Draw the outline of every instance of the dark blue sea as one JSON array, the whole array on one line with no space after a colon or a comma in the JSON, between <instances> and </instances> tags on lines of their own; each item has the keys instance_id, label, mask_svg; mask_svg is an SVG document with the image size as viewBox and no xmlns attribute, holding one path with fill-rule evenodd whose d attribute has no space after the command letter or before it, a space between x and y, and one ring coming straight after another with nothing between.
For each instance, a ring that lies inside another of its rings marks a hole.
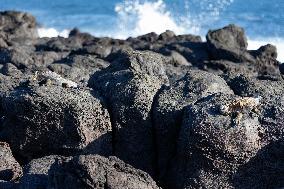
<instances>
[{"instance_id":1,"label":"dark blue sea","mask_svg":"<svg viewBox=\"0 0 284 189\"><path fill-rule=\"evenodd\" d=\"M265 43L272 43L278 47L279 58L283 63L284 59L284 0L0 0L0 10L18 10L30 12L36 17L40 25L39 32L40 36L54 36L59 35L66 36L71 29L76 27L83 31L91 33L97 36L108 36L118 38L126 38L130 36L135 36L151 32L161 33L167 29L172 30L178 34L190 33L200 35L204 37L209 29L219 28L231 23L244 27L249 39L249 48L253 49Z\"/></svg>"}]
</instances>

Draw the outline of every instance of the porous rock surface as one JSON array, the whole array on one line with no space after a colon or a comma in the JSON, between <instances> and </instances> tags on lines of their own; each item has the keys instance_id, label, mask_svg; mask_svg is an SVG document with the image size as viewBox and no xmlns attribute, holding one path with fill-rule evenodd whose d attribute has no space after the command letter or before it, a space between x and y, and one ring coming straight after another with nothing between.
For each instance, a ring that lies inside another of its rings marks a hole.
<instances>
[{"instance_id":1,"label":"porous rock surface","mask_svg":"<svg viewBox=\"0 0 284 189\"><path fill-rule=\"evenodd\" d=\"M216 75L204 71L196 70L190 70L186 75L171 86L167 86L160 90L156 98L155 103L153 107L153 118L156 136L157 151L158 161L158 171L162 180L167 171L169 162L173 157L175 152L177 139L180 128L182 122L183 110L188 105L192 104L199 99L213 94L218 93L221 91L226 94L233 94L233 92L222 78Z\"/></svg>"},{"instance_id":2,"label":"porous rock surface","mask_svg":"<svg viewBox=\"0 0 284 189\"><path fill-rule=\"evenodd\" d=\"M37 24L35 18L27 13L12 11L0 12L0 182L0 189L61 189L68 188L89 189L102 188L115 189L126 188L145 189L162 188L169 189L224 188L241 189L252 188L263 189L284 187L283 145L284 133L284 83L283 79L284 67L277 59L277 48L270 44L263 46L256 50L247 50L247 38L243 29L235 25L228 25L223 28L209 31L204 42L200 36L190 35L177 35L169 30L161 34L151 33L123 40L104 37L98 38L74 28L67 37L39 38L37 34Z\"/></svg>"},{"instance_id":3,"label":"porous rock surface","mask_svg":"<svg viewBox=\"0 0 284 189\"><path fill-rule=\"evenodd\" d=\"M94 73L89 82L89 86L91 86L107 99L108 105L111 110L111 116L113 129L114 145L114 154L126 162L131 164L154 175L155 157L155 150L153 129L151 112L153 100L155 95L162 85L167 83L168 79L164 71L163 64L163 57L157 53L133 51L129 51L125 52L122 52L120 59L101 72Z\"/></svg>"},{"instance_id":4,"label":"porous rock surface","mask_svg":"<svg viewBox=\"0 0 284 189\"><path fill-rule=\"evenodd\" d=\"M115 157L106 158L96 155L88 155L86 156L82 155L80 156L76 156L71 160L62 164L60 169L54 171L51 175L51 186L54 186L55 189L63 189L67 188L74 189L80 188L85 189L89 188L96 189L102 189L106 188L113 189L122 189L126 188L139 189L157 189L159 188L150 176L146 173L140 170L135 170L133 167L126 164L117 158Z\"/></svg>"},{"instance_id":5,"label":"porous rock surface","mask_svg":"<svg viewBox=\"0 0 284 189\"><path fill-rule=\"evenodd\" d=\"M22 175L22 169L20 165L15 159L12 154L12 152L8 144L4 142L0 142L0 180L7 181L11 181L19 179Z\"/></svg>"},{"instance_id":6,"label":"porous rock surface","mask_svg":"<svg viewBox=\"0 0 284 189\"><path fill-rule=\"evenodd\" d=\"M56 155L52 155L50 156L46 156L41 158L35 159L34 159L24 166L23 173L24 173L20 180L19 188L22 189L39 189L37 188L45 189L49 188L50 182L49 178L49 174L53 171L60 168L59 166L60 162L67 161L71 158Z\"/></svg>"},{"instance_id":7,"label":"porous rock surface","mask_svg":"<svg viewBox=\"0 0 284 189\"><path fill-rule=\"evenodd\" d=\"M257 108L260 102L254 98L241 98L231 94L225 94L219 93L204 98L187 107L185 111L181 128L177 144L177 153L176 158L172 163L169 177L172 177L170 186L180 188L199 188L203 186L206 188L231 188L230 179L232 175L240 165L244 164L258 152L262 148L261 138L261 134L263 130L258 119Z\"/></svg>"},{"instance_id":8,"label":"porous rock surface","mask_svg":"<svg viewBox=\"0 0 284 189\"><path fill-rule=\"evenodd\" d=\"M111 155L112 151L112 145L111 126L109 114L102 101L96 94L89 90L82 90L70 88L64 88L60 86L52 85L44 85L42 86L36 86L20 87L16 89L2 99L2 105L5 117L3 123L1 137L10 144L15 154L28 160L44 155L57 154L66 154L73 153L85 150L103 155Z\"/></svg>"}]
</instances>

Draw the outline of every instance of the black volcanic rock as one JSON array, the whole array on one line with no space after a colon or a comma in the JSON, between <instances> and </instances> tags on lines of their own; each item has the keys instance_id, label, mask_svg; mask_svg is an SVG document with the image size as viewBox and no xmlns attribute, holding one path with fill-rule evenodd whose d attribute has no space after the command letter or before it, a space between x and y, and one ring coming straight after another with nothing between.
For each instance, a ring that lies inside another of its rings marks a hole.
<instances>
[{"instance_id":1,"label":"black volcanic rock","mask_svg":"<svg viewBox=\"0 0 284 189\"><path fill-rule=\"evenodd\" d=\"M82 48L82 43L80 39L75 37L67 38L59 37L56 37L52 38L42 38L36 45L37 50L42 51L48 51L63 52L75 50Z\"/></svg>"},{"instance_id":2,"label":"black volcanic rock","mask_svg":"<svg viewBox=\"0 0 284 189\"><path fill-rule=\"evenodd\" d=\"M259 120L263 128L262 138L262 142L266 144L282 139L284 136L284 115L282 110L284 107L283 101L284 87L284 82L282 81L261 80L240 76L232 80L230 84L231 88L235 91L235 93L241 96L258 96L262 98L262 102L259 108L258 107L260 116Z\"/></svg>"},{"instance_id":3,"label":"black volcanic rock","mask_svg":"<svg viewBox=\"0 0 284 189\"><path fill-rule=\"evenodd\" d=\"M247 163L239 167L237 171L233 176L233 180L234 188L239 189L244 189L257 188L261 189L272 188L283 188L284 184L284 144L283 139L276 141L271 143L264 147L257 153L255 157L251 158Z\"/></svg>"},{"instance_id":4,"label":"black volcanic rock","mask_svg":"<svg viewBox=\"0 0 284 189\"><path fill-rule=\"evenodd\" d=\"M275 46L268 44L269 45L261 46L259 49L255 51L251 51L251 53L255 58L256 60L254 64L257 69L259 73L259 75L279 75L279 68L280 62L276 60L277 58L277 50Z\"/></svg>"},{"instance_id":5,"label":"black volcanic rock","mask_svg":"<svg viewBox=\"0 0 284 189\"><path fill-rule=\"evenodd\" d=\"M0 180L9 181L11 181L19 179L22 175L22 169L20 165L14 158L8 144L4 142L0 142ZM0 185L1 187L1 182Z\"/></svg>"},{"instance_id":6,"label":"black volcanic rock","mask_svg":"<svg viewBox=\"0 0 284 189\"><path fill-rule=\"evenodd\" d=\"M197 188L201 186L211 187L236 188L250 188L253 186L258 186L255 188L271 188L283 186L283 183L278 181L284 171L283 167L280 163L283 155L281 146L284 135L283 102L283 80L262 80L252 77L237 76L228 83L235 93L243 97L231 97L220 95L205 98L188 107L185 114L177 145L177 154L171 163L170 173L167 178L171 181L167 185L176 188ZM184 186L179 184L184 182Z\"/></svg>"},{"instance_id":7,"label":"black volcanic rock","mask_svg":"<svg viewBox=\"0 0 284 189\"><path fill-rule=\"evenodd\" d=\"M88 90L75 89L46 84L42 86L19 87L3 98L2 105L5 117L1 134L1 138L9 142L13 151L21 158L29 160L51 154L73 154L84 150L89 153L96 153L104 155L112 155L111 126L108 112L104 106L101 98L94 93Z\"/></svg>"},{"instance_id":8,"label":"black volcanic rock","mask_svg":"<svg viewBox=\"0 0 284 189\"><path fill-rule=\"evenodd\" d=\"M237 26L233 25L229 25L224 28L212 31L209 31L206 37L207 41L208 50L212 59L217 60L222 63L228 61L234 62L237 64L215 65L217 64L212 65L210 61L207 64L203 65L207 68L217 68L222 71L235 69L236 65L238 70L241 67L248 67L244 71L253 71L260 75L279 75L279 65L280 63L276 60L277 56L277 51L275 46L269 44L261 47L258 50L250 51L247 50L247 39L243 29ZM239 70L243 71L243 69Z\"/></svg>"},{"instance_id":9,"label":"black volcanic rock","mask_svg":"<svg viewBox=\"0 0 284 189\"><path fill-rule=\"evenodd\" d=\"M126 164L117 158L113 157L107 158L97 155L84 155L72 157L66 157L53 155L33 160L24 168L24 176L20 179L19 186L20 189L51 189L78 188L82 189L87 188L104 188L104 187L117 189L121 188L145 189L158 189L156 184L148 174L140 170L136 170L131 166Z\"/></svg>"},{"instance_id":10,"label":"black volcanic rock","mask_svg":"<svg viewBox=\"0 0 284 189\"><path fill-rule=\"evenodd\" d=\"M233 92L224 80L218 76L211 73L206 72L197 70L192 70L187 73L187 75L175 83L171 86L166 87L159 92L154 103L153 110L153 119L155 128L157 149L158 157L158 167L161 180L162 179L169 179L165 177L170 161L174 157L175 153L176 145L178 136L182 122L183 108L193 103L199 99L217 93L221 92L225 94L233 94Z\"/></svg>"},{"instance_id":11,"label":"black volcanic rock","mask_svg":"<svg viewBox=\"0 0 284 189\"><path fill-rule=\"evenodd\" d=\"M53 51L33 51L36 49L30 49L30 47L28 46L24 46L20 47L17 46L4 49L0 49L0 63L2 64L11 63L15 65L18 69L25 70L34 70L47 67L49 65L55 61L59 60L66 56L66 54L64 53L57 53Z\"/></svg>"},{"instance_id":12,"label":"black volcanic rock","mask_svg":"<svg viewBox=\"0 0 284 189\"><path fill-rule=\"evenodd\" d=\"M7 64L4 64L2 69L1 70L2 74L6 75L7 76L12 76L16 78L21 78L19 77L23 76L23 74L14 64L10 63L5 63Z\"/></svg>"},{"instance_id":13,"label":"black volcanic rock","mask_svg":"<svg viewBox=\"0 0 284 189\"><path fill-rule=\"evenodd\" d=\"M107 67L109 63L101 59L100 59L93 55L71 55L63 59L56 62L55 62L48 67L51 70L59 74L65 78L67 78L73 81L87 83L89 79L90 75L95 74L93 73Z\"/></svg>"},{"instance_id":14,"label":"black volcanic rock","mask_svg":"<svg viewBox=\"0 0 284 189\"><path fill-rule=\"evenodd\" d=\"M113 189L123 189L127 188L136 189L157 189L159 188L149 175L143 171L134 169L132 166L126 164L117 158L115 157L106 158L96 155L88 155L86 156L79 156L75 157L70 161L62 164L62 169L55 170L51 175L50 173L51 188L58 189L78 189L76 188L85 189L102 189L106 188Z\"/></svg>"},{"instance_id":15,"label":"black volcanic rock","mask_svg":"<svg viewBox=\"0 0 284 189\"><path fill-rule=\"evenodd\" d=\"M243 62L240 62L238 63L226 60L212 60L208 61L205 61L199 68L205 71L207 71L222 76L226 75L229 78L231 78L239 75L242 74L253 77L257 77L258 75L258 71L254 65Z\"/></svg>"},{"instance_id":16,"label":"black volcanic rock","mask_svg":"<svg viewBox=\"0 0 284 189\"><path fill-rule=\"evenodd\" d=\"M81 32L76 28L71 31L68 37L38 38L35 18L28 14L14 11L0 12L0 140L6 143L0 143L0 188L7 189L106 188L110 189L125 188L158 188L157 184L167 189L204 188L230 188L234 189L251 188L284 188L283 178L284 98L284 66L277 61L277 51L275 46L268 44L256 50L247 50L247 40L243 29L235 25L230 25L220 29L208 32L206 42L199 36L189 34L177 35L171 31L158 34L152 32L138 37L130 37L126 40L103 37L95 37L90 34Z\"/></svg>"},{"instance_id":17,"label":"black volcanic rock","mask_svg":"<svg viewBox=\"0 0 284 189\"><path fill-rule=\"evenodd\" d=\"M221 29L210 31L208 33L206 37L207 41L208 49L212 58L219 60L219 59L223 59L232 61L236 62L251 61L253 60L253 57L248 53L247 52L247 39L246 37L243 29L235 25L229 25Z\"/></svg>"},{"instance_id":18,"label":"black volcanic rock","mask_svg":"<svg viewBox=\"0 0 284 189\"><path fill-rule=\"evenodd\" d=\"M8 44L10 40L16 40L19 38L28 38L33 39L38 37L36 29L36 22L35 18L31 15L27 13L25 13L14 11L3 11L5 12L0 12L0 38L5 39Z\"/></svg>"},{"instance_id":19,"label":"black volcanic rock","mask_svg":"<svg viewBox=\"0 0 284 189\"><path fill-rule=\"evenodd\" d=\"M89 85L100 92L106 99L111 116L115 143L114 148L115 155L127 163L128 163L151 174L154 174L155 157L154 138L151 111L154 97L163 84L168 82L163 66L163 57L157 53L133 51L134 52L126 52L120 56L120 59L113 63L107 68L94 74L89 81Z\"/></svg>"},{"instance_id":20,"label":"black volcanic rock","mask_svg":"<svg viewBox=\"0 0 284 189\"><path fill-rule=\"evenodd\" d=\"M37 188L44 189L48 189L50 184L49 175L50 173L55 171L61 168L60 165L63 162L65 162L71 159L66 157L61 156L51 155L52 156L48 156L37 159L34 159L30 162L24 167L24 173L20 180L19 181L19 188L22 189L39 189Z\"/></svg>"},{"instance_id":21,"label":"black volcanic rock","mask_svg":"<svg viewBox=\"0 0 284 189\"><path fill-rule=\"evenodd\" d=\"M251 158L255 156L258 151L262 148L261 135L262 129L261 124L258 120L259 116L256 109L261 102L256 98L241 98L235 95L221 94L215 94L201 99L192 105L187 107L183 119L183 123L179 135L179 139L177 143L177 153L176 158L172 161L172 165L168 177L169 188L198 188L202 187L209 188L231 188L232 184L230 178L235 173L239 166L244 164Z\"/></svg>"}]
</instances>

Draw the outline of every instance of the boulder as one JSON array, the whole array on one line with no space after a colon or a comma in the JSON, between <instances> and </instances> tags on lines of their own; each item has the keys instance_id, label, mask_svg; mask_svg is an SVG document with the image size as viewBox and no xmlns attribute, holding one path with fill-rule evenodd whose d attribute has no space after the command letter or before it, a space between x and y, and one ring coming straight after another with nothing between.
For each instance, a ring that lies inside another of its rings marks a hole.
<instances>
[{"instance_id":1,"label":"boulder","mask_svg":"<svg viewBox=\"0 0 284 189\"><path fill-rule=\"evenodd\" d=\"M158 40L164 41L168 42L169 41L176 36L174 32L169 30L166 30L166 31L160 34L158 38Z\"/></svg>"},{"instance_id":2,"label":"boulder","mask_svg":"<svg viewBox=\"0 0 284 189\"><path fill-rule=\"evenodd\" d=\"M215 94L199 100L192 105L187 107L185 111L177 145L177 154L172 163L168 176L168 188L232 188L232 177L241 164L243 165L256 155L258 151L263 147L262 138L263 129L259 120L259 115L257 109L262 102L261 99L252 97L239 97L235 95L223 94Z\"/></svg>"},{"instance_id":3,"label":"boulder","mask_svg":"<svg viewBox=\"0 0 284 189\"><path fill-rule=\"evenodd\" d=\"M177 140L182 122L183 111L184 107L194 103L197 100L220 92L226 94L233 94L233 91L229 87L225 81L220 77L211 73L206 72L197 70L191 70L181 79L172 85L162 88L156 96L156 98L153 107L153 120L155 128L156 139L158 158L158 168L160 176L160 179L169 179L165 177L169 164L171 160L174 156L176 151L176 146Z\"/></svg>"},{"instance_id":4,"label":"boulder","mask_svg":"<svg viewBox=\"0 0 284 189\"><path fill-rule=\"evenodd\" d=\"M277 60L277 50L275 46L270 44L266 44L268 45L261 46L258 50L249 52L255 57L255 63L253 64L256 68L256 69L259 73L259 75L278 75L280 74L279 69L280 62L278 61Z\"/></svg>"},{"instance_id":5,"label":"boulder","mask_svg":"<svg viewBox=\"0 0 284 189\"><path fill-rule=\"evenodd\" d=\"M244 32L243 28L231 24L221 29L215 30L210 30L206 36L208 49L209 52L211 57L218 60L223 59L235 62L240 62L253 61L253 57L247 52L247 39Z\"/></svg>"},{"instance_id":6,"label":"boulder","mask_svg":"<svg viewBox=\"0 0 284 189\"><path fill-rule=\"evenodd\" d=\"M9 181L13 181L19 179L22 175L22 169L20 165L15 159L12 154L12 152L8 144L4 142L0 142L0 180ZM0 185L1 187L1 182Z\"/></svg>"},{"instance_id":7,"label":"boulder","mask_svg":"<svg viewBox=\"0 0 284 189\"><path fill-rule=\"evenodd\" d=\"M226 60L209 60L211 61L206 61L198 67L202 70L209 72L214 73L221 76L225 76L228 78L233 78L239 75L246 75L252 77L257 77L258 75L258 71L256 67L254 65L246 63L247 62L240 62L238 63Z\"/></svg>"},{"instance_id":8,"label":"boulder","mask_svg":"<svg viewBox=\"0 0 284 189\"><path fill-rule=\"evenodd\" d=\"M111 116L114 135L114 149L115 155L127 163L152 175L154 174L155 157L154 138L151 112L153 100L157 92L163 84L167 83L168 79L164 71L163 64L164 57L156 53L148 52L131 51L123 53L117 61L113 63L107 68L94 74L89 81L89 85L100 92L100 94L104 96L107 102Z\"/></svg>"},{"instance_id":9,"label":"boulder","mask_svg":"<svg viewBox=\"0 0 284 189\"><path fill-rule=\"evenodd\" d=\"M159 39L159 34L158 36L155 32L153 32L143 35L139 36L136 38L135 39L148 42L153 42L157 41L158 37ZM126 39L129 41L135 40L134 39L130 37L131 38Z\"/></svg>"},{"instance_id":10,"label":"boulder","mask_svg":"<svg viewBox=\"0 0 284 189\"><path fill-rule=\"evenodd\" d=\"M24 46L18 47L19 46L15 46L13 47L2 49L4 48L0 49L0 63L2 64L11 63L15 65L18 69L25 70L23 69L35 70L40 68L44 68L56 61L61 59L66 56L66 53L62 52L57 53L53 51L33 51L36 49L33 49L28 46Z\"/></svg>"},{"instance_id":11,"label":"boulder","mask_svg":"<svg viewBox=\"0 0 284 189\"><path fill-rule=\"evenodd\" d=\"M39 40L35 46L38 51L47 51L64 52L68 52L75 51L81 48L82 48L82 42L79 38L75 37L63 38L65 37L55 37L51 38L42 38Z\"/></svg>"},{"instance_id":12,"label":"boulder","mask_svg":"<svg viewBox=\"0 0 284 189\"><path fill-rule=\"evenodd\" d=\"M90 77L90 75L94 74L95 72L107 67L109 63L92 55L71 55L66 58L56 62L50 65L48 68L53 71L61 75L65 78L67 78L73 81L85 83L87 83Z\"/></svg>"},{"instance_id":13,"label":"boulder","mask_svg":"<svg viewBox=\"0 0 284 189\"><path fill-rule=\"evenodd\" d=\"M260 150L256 155L256 156L251 159L245 164L239 167L236 173L234 174L233 179L234 188L239 189L244 189L257 188L261 189L272 188L279 188L279 189L284 187L284 142L283 137L282 139L272 142L267 145Z\"/></svg>"},{"instance_id":14,"label":"boulder","mask_svg":"<svg viewBox=\"0 0 284 189\"><path fill-rule=\"evenodd\" d=\"M148 174L140 170L135 169L131 166L126 164L117 158L113 157L107 158L96 155L89 155L85 156L76 156L70 161L62 164L62 169L56 170L50 175L51 188L58 189L78 189L76 188L85 189L102 189L106 188L113 189L123 189L127 188L136 189L157 189L159 188L156 184Z\"/></svg>"},{"instance_id":15,"label":"boulder","mask_svg":"<svg viewBox=\"0 0 284 189\"><path fill-rule=\"evenodd\" d=\"M0 34L0 48L7 48L8 46L7 42L3 39L3 35L2 38Z\"/></svg>"},{"instance_id":16,"label":"boulder","mask_svg":"<svg viewBox=\"0 0 284 189\"><path fill-rule=\"evenodd\" d=\"M168 55L170 51L175 51L182 55L184 57L185 57L188 62L197 67L203 62L210 59L207 51L206 44L201 41L196 40L192 39L192 41L183 41L184 39L182 38L180 39L176 39L176 41L166 45L164 45L156 51L165 55Z\"/></svg>"},{"instance_id":17,"label":"boulder","mask_svg":"<svg viewBox=\"0 0 284 189\"><path fill-rule=\"evenodd\" d=\"M82 43L83 44L87 43L93 40L96 40L96 38L90 34L89 33L85 33L81 32L78 28L75 28L71 30L69 34L69 38L75 37L79 39Z\"/></svg>"},{"instance_id":18,"label":"boulder","mask_svg":"<svg viewBox=\"0 0 284 189\"><path fill-rule=\"evenodd\" d=\"M174 65L188 66L191 64L184 58L186 57L184 57L179 53L175 51L171 51L169 56L171 60Z\"/></svg>"},{"instance_id":19,"label":"boulder","mask_svg":"<svg viewBox=\"0 0 284 189\"><path fill-rule=\"evenodd\" d=\"M267 145L272 142L279 140L284 137L284 115L282 110L284 109L283 97L284 91L284 84L283 80L262 80L255 78L251 78L243 76L238 76L231 80L229 84L236 94L240 96L251 96L258 97L262 98L262 102L258 109L260 114L259 120L263 128L262 138L262 142Z\"/></svg>"},{"instance_id":20,"label":"boulder","mask_svg":"<svg viewBox=\"0 0 284 189\"><path fill-rule=\"evenodd\" d=\"M6 75L7 76L11 76L16 78L20 78L23 74L14 64L10 63L5 63L7 64L4 64L2 69L1 70L2 74Z\"/></svg>"},{"instance_id":21,"label":"boulder","mask_svg":"<svg viewBox=\"0 0 284 189\"><path fill-rule=\"evenodd\" d=\"M245 72L250 72L250 67L254 71L256 71L258 75L279 75L279 63L277 60L277 51L275 46L269 44L261 47L257 50L247 51L247 39L243 29L235 25L229 25L224 28L212 31L209 31L206 37L207 39L207 47L212 59L223 61L221 60L225 60L238 63L243 63L239 65L246 68L249 70ZM231 66L226 64L226 69ZM205 65L210 67L210 63ZM234 67L236 65L230 64Z\"/></svg>"},{"instance_id":22,"label":"boulder","mask_svg":"<svg viewBox=\"0 0 284 189\"><path fill-rule=\"evenodd\" d=\"M20 12L14 11L2 11L4 12L0 12L0 36L4 36L4 38L11 40L19 38L29 38L33 39L38 37L36 29L36 22L35 18L31 15L27 13Z\"/></svg>"},{"instance_id":23,"label":"boulder","mask_svg":"<svg viewBox=\"0 0 284 189\"><path fill-rule=\"evenodd\" d=\"M102 99L94 92L87 89L77 89L47 84L40 86L27 86L19 87L2 98L2 105L5 118L3 125L3 129L0 137L9 142L14 153L23 161L41 157L52 154L61 154L68 155L81 152L98 154L105 155L112 155L111 124L109 114Z\"/></svg>"},{"instance_id":24,"label":"boulder","mask_svg":"<svg viewBox=\"0 0 284 189\"><path fill-rule=\"evenodd\" d=\"M70 158L61 156L53 155L49 156L48 156L37 159L34 159L30 162L24 167L24 173L19 182L19 189L49 189L49 185L50 183L49 179L49 175L54 171L61 168L59 166L61 162L64 162L70 160Z\"/></svg>"},{"instance_id":25,"label":"boulder","mask_svg":"<svg viewBox=\"0 0 284 189\"><path fill-rule=\"evenodd\" d=\"M90 41L85 41L82 48L75 52L73 53L85 55L86 54L96 55L97 57L102 59L106 59L110 54L123 49L126 49L131 48L125 43L127 42L123 40L108 38L109 37L105 37L101 38L97 38Z\"/></svg>"},{"instance_id":26,"label":"boulder","mask_svg":"<svg viewBox=\"0 0 284 189\"><path fill-rule=\"evenodd\" d=\"M21 81L26 79L26 77L24 76L21 78L19 78L11 76L3 75L1 72L0 75L0 98L3 98L1 97L6 95L5 94L13 90L14 90L14 88L20 85Z\"/></svg>"}]
</instances>

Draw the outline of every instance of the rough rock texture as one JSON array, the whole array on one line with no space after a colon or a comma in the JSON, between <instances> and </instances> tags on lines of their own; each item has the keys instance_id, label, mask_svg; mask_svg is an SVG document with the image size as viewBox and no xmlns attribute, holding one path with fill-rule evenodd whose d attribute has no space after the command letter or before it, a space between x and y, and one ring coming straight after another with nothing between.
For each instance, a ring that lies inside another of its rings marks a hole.
<instances>
[{"instance_id":1,"label":"rough rock texture","mask_svg":"<svg viewBox=\"0 0 284 189\"><path fill-rule=\"evenodd\" d=\"M216 94L201 99L192 105L186 108L180 133L177 145L177 152L176 159L172 162L171 171L168 176L169 188L231 188L232 186L230 179L240 165L244 164L252 158L262 146L261 139L262 128L258 119L257 108L260 103L259 99L253 98L241 98L234 95Z\"/></svg>"},{"instance_id":2,"label":"rough rock texture","mask_svg":"<svg viewBox=\"0 0 284 189\"><path fill-rule=\"evenodd\" d=\"M75 157L69 162L62 164L62 169L56 170L51 174L51 179L52 183L51 186L55 189L78 189L76 188L85 189L102 189L106 188L111 189L123 189L127 188L136 189L158 189L156 184L148 174L140 170L137 170L121 161L115 157L106 158L96 155L89 155L85 156L79 156Z\"/></svg>"},{"instance_id":3,"label":"rough rock texture","mask_svg":"<svg viewBox=\"0 0 284 189\"><path fill-rule=\"evenodd\" d=\"M35 18L31 15L30 14L13 11L3 11L5 12L0 12L0 18L1 16L0 23L0 38L4 39L5 40L11 40L19 38L35 38L39 35L37 35L36 26L36 22Z\"/></svg>"},{"instance_id":4,"label":"rough rock texture","mask_svg":"<svg viewBox=\"0 0 284 189\"><path fill-rule=\"evenodd\" d=\"M101 98L91 91L68 88L64 88L60 86L52 86L44 85L42 86L20 87L12 92L4 98L2 104L6 117L3 124L2 138L8 141L16 155L30 160L33 158L51 154L71 154L85 149L91 153L98 153L104 155L109 155L112 153L111 134L111 126L108 112L104 106Z\"/></svg>"},{"instance_id":5,"label":"rough rock texture","mask_svg":"<svg viewBox=\"0 0 284 189\"><path fill-rule=\"evenodd\" d=\"M251 158L249 162L239 167L238 171L234 174L233 179L233 183L235 188L240 189L258 188L262 189L269 188L283 188L284 184L284 146L283 139L273 142L259 150L255 157Z\"/></svg>"},{"instance_id":6,"label":"rough rock texture","mask_svg":"<svg viewBox=\"0 0 284 189\"><path fill-rule=\"evenodd\" d=\"M4 142L0 142L0 180L9 181L17 180L22 174L22 169L18 162L15 160L8 144ZM1 187L1 183L0 185Z\"/></svg>"},{"instance_id":7,"label":"rough rock texture","mask_svg":"<svg viewBox=\"0 0 284 189\"><path fill-rule=\"evenodd\" d=\"M277 51L275 46L269 44L261 47L255 51L247 51L247 39L243 29L237 26L233 25L229 25L221 29L209 31L206 37L207 41L208 50L212 58L216 60L228 60L239 64L241 65L237 65L237 70L244 66L255 72L259 75L279 75L279 62L276 60L277 56ZM224 71L230 70L231 65L236 68L236 64L213 64L209 64L201 65L202 66L210 67Z\"/></svg>"},{"instance_id":8,"label":"rough rock texture","mask_svg":"<svg viewBox=\"0 0 284 189\"><path fill-rule=\"evenodd\" d=\"M211 56L216 59L224 59L234 61L249 61L253 58L247 53L246 54L247 46L247 40L243 29L235 25L230 25L220 29L212 31L209 31L206 37L208 46L208 52L209 50Z\"/></svg>"},{"instance_id":9,"label":"rough rock texture","mask_svg":"<svg viewBox=\"0 0 284 189\"><path fill-rule=\"evenodd\" d=\"M1 189L14 189L97 188L157 188L156 182L165 189L206 188L231 188L235 189L252 188L284 188L284 174L283 161L284 115L284 66L277 61L277 50L275 46L268 44L256 50L247 50L247 40L243 29L235 25L230 25L223 28L208 32L205 43L199 35L178 35L168 30L161 34L151 33L123 40L106 37L100 38L81 32L76 28L71 31L68 37L38 38L35 18L29 14L13 11L0 12L0 140L8 143L0 146L0 184ZM17 161L25 168L21 177L21 168ZM118 156L122 161L114 157L106 158L110 155Z\"/></svg>"},{"instance_id":10,"label":"rough rock texture","mask_svg":"<svg viewBox=\"0 0 284 189\"><path fill-rule=\"evenodd\" d=\"M160 88L162 84L167 82L167 77L162 66L163 61L163 57L155 53L133 51L135 52L126 52L121 55L121 59L104 70L100 72L95 73L89 81L89 85L99 91L107 99L112 121L114 141L114 154L125 162L130 164L151 174L154 174L155 156L154 138L151 112L153 100L155 95Z\"/></svg>"},{"instance_id":11,"label":"rough rock texture","mask_svg":"<svg viewBox=\"0 0 284 189\"><path fill-rule=\"evenodd\" d=\"M71 55L64 59L54 63L49 66L49 69L73 81L85 83L87 83L89 79L90 75L94 74L95 72L107 67L109 63L101 59L96 58L96 56L88 55Z\"/></svg>"},{"instance_id":12,"label":"rough rock texture","mask_svg":"<svg viewBox=\"0 0 284 189\"><path fill-rule=\"evenodd\" d=\"M18 46L14 46L4 49L0 49L0 63L4 64L9 62L15 65L18 69L23 69L21 70L28 69L37 69L41 68L46 67L55 61L56 61L66 56L66 54L64 53L57 53L53 51L32 51L32 47Z\"/></svg>"},{"instance_id":13,"label":"rough rock texture","mask_svg":"<svg viewBox=\"0 0 284 189\"><path fill-rule=\"evenodd\" d=\"M69 160L70 158L65 157L61 156L51 155L52 156L48 156L37 159L35 159L30 162L24 168L24 174L22 178L20 180L19 189L48 189L50 184L49 175L52 172L60 168L59 166L61 162L65 161L64 162Z\"/></svg>"},{"instance_id":14,"label":"rough rock texture","mask_svg":"<svg viewBox=\"0 0 284 189\"><path fill-rule=\"evenodd\" d=\"M180 130L182 119L183 112L183 108L193 103L200 98L208 96L217 93L221 92L228 94L233 94L233 92L224 80L218 76L204 71L192 70L185 76L180 80L175 83L171 86L167 86L160 90L156 98L153 108L153 119L155 128L157 149L158 157L158 168L161 179L166 174L170 161L175 154L177 138Z\"/></svg>"},{"instance_id":15,"label":"rough rock texture","mask_svg":"<svg viewBox=\"0 0 284 189\"><path fill-rule=\"evenodd\" d=\"M271 76L280 74L279 73L279 69L280 63L276 60L277 58L277 50L275 46L270 44L263 46L261 46L258 50L250 52L253 56L254 56L255 60L254 64L259 73L259 75L271 75Z\"/></svg>"},{"instance_id":16,"label":"rough rock texture","mask_svg":"<svg viewBox=\"0 0 284 189\"><path fill-rule=\"evenodd\" d=\"M283 112L284 106L283 98L284 90L284 85L283 81L259 80L242 76L239 76L232 80L230 84L235 93L241 96L257 96L262 98L262 103L259 108L260 118L260 122L264 130L262 139L265 144L279 140L284 137L284 116Z\"/></svg>"}]
</instances>

